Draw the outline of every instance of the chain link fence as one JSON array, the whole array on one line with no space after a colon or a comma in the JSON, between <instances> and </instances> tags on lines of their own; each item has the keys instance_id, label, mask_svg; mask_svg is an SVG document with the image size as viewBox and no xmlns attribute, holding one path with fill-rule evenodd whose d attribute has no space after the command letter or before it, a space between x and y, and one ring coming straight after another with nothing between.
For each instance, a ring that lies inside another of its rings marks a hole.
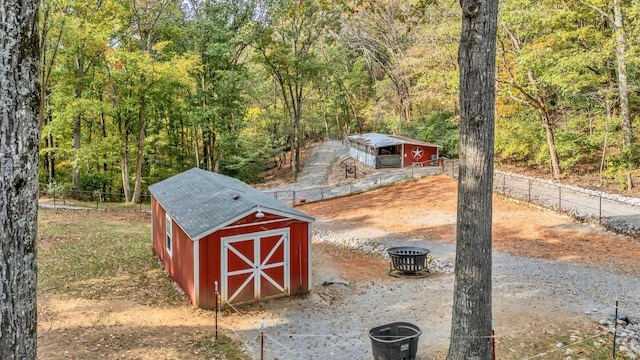
<instances>
[{"instance_id":1,"label":"chain link fence","mask_svg":"<svg viewBox=\"0 0 640 360\"><path fill-rule=\"evenodd\" d=\"M494 190L498 193L516 199L568 214L582 221L593 222L620 233L640 237L640 199L572 186L552 181L499 171L494 171ZM299 203L315 201L361 193L407 180L443 174L458 178L459 160L444 159L438 166L413 167L395 169L385 169L367 178L340 185L312 187L297 189L262 190L277 200L294 206ZM74 191L55 189L50 189L45 185L40 185L39 202L41 207L57 208L102 209L125 209L143 211L150 211L150 194L141 194L141 202L134 204L125 202L124 194L98 191Z\"/></svg>"},{"instance_id":2,"label":"chain link fence","mask_svg":"<svg viewBox=\"0 0 640 360\"><path fill-rule=\"evenodd\" d=\"M150 211L151 195L146 193L140 195L140 201L137 203L127 203L123 193L71 190L57 188L53 188L40 184L38 198L40 207L49 208L84 209L118 209L144 211Z\"/></svg>"},{"instance_id":3,"label":"chain link fence","mask_svg":"<svg viewBox=\"0 0 640 360\"><path fill-rule=\"evenodd\" d=\"M579 220L589 222L594 222L620 233L636 236L640 236L640 199L567 185L552 181L528 177L523 175L494 171L494 189L503 195L569 214Z\"/></svg>"},{"instance_id":4,"label":"chain link fence","mask_svg":"<svg viewBox=\"0 0 640 360\"><path fill-rule=\"evenodd\" d=\"M429 166L425 167L414 167L390 170L383 170L371 176L361 180L355 180L346 184L341 185L309 187L300 189L270 190L263 190L263 192L284 203L293 205L309 201L316 201L355 194L394 184L405 180L430 176L441 174L444 166Z\"/></svg>"},{"instance_id":5,"label":"chain link fence","mask_svg":"<svg viewBox=\"0 0 640 360\"><path fill-rule=\"evenodd\" d=\"M540 206L568 214L581 221L598 223L604 227L626 235L640 236L640 199L577 187L552 181L499 171L494 171L494 190L499 194ZM365 179L338 186L323 186L292 190L269 190L263 191L279 201L293 205L308 201L315 201L350 195L364 192L381 187L391 185L404 180L443 174L458 178L459 160L445 159L439 166L416 167L397 169L383 170Z\"/></svg>"}]
</instances>

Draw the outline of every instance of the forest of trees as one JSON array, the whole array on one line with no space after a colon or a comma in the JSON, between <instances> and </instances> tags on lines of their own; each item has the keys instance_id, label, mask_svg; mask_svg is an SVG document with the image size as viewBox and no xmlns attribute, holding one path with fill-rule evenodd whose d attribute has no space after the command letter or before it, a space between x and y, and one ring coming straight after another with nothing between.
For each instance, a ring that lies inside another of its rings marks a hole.
<instances>
[{"instance_id":1,"label":"forest of trees","mask_svg":"<svg viewBox=\"0 0 640 360\"><path fill-rule=\"evenodd\" d=\"M423 0L102 0L98 1L46 0L41 5L41 65L40 124L41 130L40 183L49 188L122 193L127 201L138 202L148 185L195 166L230 175L251 183L260 181L266 167L290 161L295 173L299 168L299 148L310 141L372 131L403 135L442 145L443 156L457 157L459 116L457 52L460 32L460 18L458 2ZM495 142L496 162L541 170L558 179L574 173L598 174L604 181L624 183L640 162L637 120L640 110L638 66L640 61L640 0L502 0L499 7L496 82L497 92ZM284 150L291 150L293 156L282 159Z\"/></svg>"}]
</instances>

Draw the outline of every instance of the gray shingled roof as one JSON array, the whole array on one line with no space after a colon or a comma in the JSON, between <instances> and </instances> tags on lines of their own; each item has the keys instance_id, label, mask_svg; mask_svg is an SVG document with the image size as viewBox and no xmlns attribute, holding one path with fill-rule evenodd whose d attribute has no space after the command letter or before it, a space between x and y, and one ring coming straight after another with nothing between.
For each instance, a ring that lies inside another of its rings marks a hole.
<instances>
[{"instance_id":1,"label":"gray shingled roof","mask_svg":"<svg viewBox=\"0 0 640 360\"><path fill-rule=\"evenodd\" d=\"M306 221L313 221L314 219L303 213L274 199L242 182L236 179L223 175L196 168L189 170L152 185L148 188L150 192L180 227L193 239L197 239L229 224L244 216L256 211L259 205L264 213L275 213Z\"/></svg>"},{"instance_id":2,"label":"gray shingled roof","mask_svg":"<svg viewBox=\"0 0 640 360\"><path fill-rule=\"evenodd\" d=\"M349 140L377 148L385 147L394 145L407 144L412 144L425 146L436 147L440 148L442 146L435 144L433 144L405 137L396 135L389 135L377 133L366 133L364 134L354 135L348 136Z\"/></svg>"}]
</instances>

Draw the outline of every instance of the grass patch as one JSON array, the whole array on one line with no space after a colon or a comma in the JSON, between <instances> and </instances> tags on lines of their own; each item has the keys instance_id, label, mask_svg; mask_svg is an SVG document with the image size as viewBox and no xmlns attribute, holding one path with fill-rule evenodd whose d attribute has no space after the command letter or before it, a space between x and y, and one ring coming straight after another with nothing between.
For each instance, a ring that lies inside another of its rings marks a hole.
<instances>
[{"instance_id":1,"label":"grass patch","mask_svg":"<svg viewBox=\"0 0 640 360\"><path fill-rule=\"evenodd\" d=\"M63 298L93 300L113 300L114 305L120 300L134 301L151 314L155 306L192 306L166 273L152 252L151 243L151 214L134 211L98 211L41 209L39 213L38 230L38 297L43 298ZM184 347L188 358L242 360L251 359L231 339L221 334L217 339L213 333L200 336L195 333L190 342L187 338L178 347ZM115 330L98 325L82 330L83 334ZM104 342L107 335L99 335L99 341ZM78 339L71 337L64 340L72 343ZM55 336L52 331L45 336ZM93 346L82 342L82 346ZM64 334L73 332L67 329ZM140 343L147 341L142 337Z\"/></svg>"},{"instance_id":2,"label":"grass patch","mask_svg":"<svg viewBox=\"0 0 640 360\"><path fill-rule=\"evenodd\" d=\"M199 339L198 344L199 350L198 354L204 356L208 359L217 359L216 355L221 353L225 354L225 360L248 360L252 358L249 355L239 349L234 341L227 336L219 334L217 341L214 334L210 335L206 335Z\"/></svg>"},{"instance_id":3,"label":"grass patch","mask_svg":"<svg viewBox=\"0 0 640 360\"><path fill-rule=\"evenodd\" d=\"M150 217L148 213L127 212L50 210L42 209L39 213L39 232L38 283L39 293L50 293L65 294L75 298L116 300L121 299L133 300L141 304L157 304L161 305L176 304L184 301L183 297L163 271L151 250L151 232Z\"/></svg>"},{"instance_id":4,"label":"grass patch","mask_svg":"<svg viewBox=\"0 0 640 360\"><path fill-rule=\"evenodd\" d=\"M502 354L504 358L513 359L533 359L556 360L565 360L571 358L594 360L626 360L631 358L621 355L618 350L615 358L612 357L613 351L613 334L606 333L594 337L586 336L582 336L583 340L572 338L568 336L550 336L542 334L537 338L500 339L497 346L498 354ZM561 348L556 347L560 343L565 346Z\"/></svg>"}]
</instances>

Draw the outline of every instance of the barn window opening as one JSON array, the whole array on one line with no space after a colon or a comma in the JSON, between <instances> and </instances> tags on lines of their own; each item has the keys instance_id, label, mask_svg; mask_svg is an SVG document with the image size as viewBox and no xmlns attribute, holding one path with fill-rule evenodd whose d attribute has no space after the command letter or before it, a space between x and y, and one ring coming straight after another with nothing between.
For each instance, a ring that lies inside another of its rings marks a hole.
<instances>
[{"instance_id":1,"label":"barn window opening","mask_svg":"<svg viewBox=\"0 0 640 360\"><path fill-rule=\"evenodd\" d=\"M172 256L172 221L171 217L167 214L166 217L166 221L165 225L166 229L166 249L168 254Z\"/></svg>"},{"instance_id":2,"label":"barn window opening","mask_svg":"<svg viewBox=\"0 0 640 360\"><path fill-rule=\"evenodd\" d=\"M393 146L381 147L379 149L379 155L396 155L400 153L398 147L391 145Z\"/></svg>"}]
</instances>

